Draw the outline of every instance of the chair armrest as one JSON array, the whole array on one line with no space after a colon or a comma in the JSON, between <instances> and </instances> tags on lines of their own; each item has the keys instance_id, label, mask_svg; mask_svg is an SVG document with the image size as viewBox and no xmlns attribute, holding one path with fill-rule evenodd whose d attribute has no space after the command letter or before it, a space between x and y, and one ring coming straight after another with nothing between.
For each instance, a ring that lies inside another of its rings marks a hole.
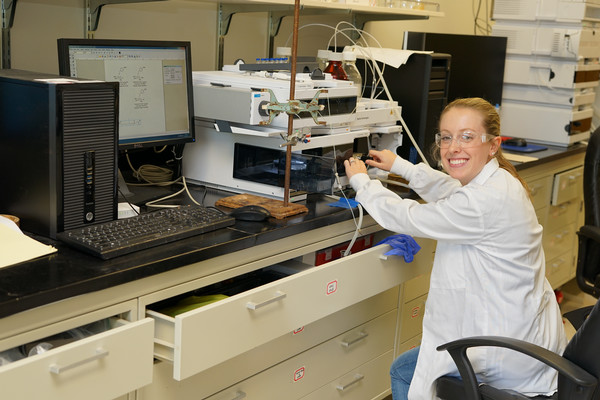
<instances>
[{"instance_id":1,"label":"chair armrest","mask_svg":"<svg viewBox=\"0 0 600 400\"><path fill-rule=\"evenodd\" d=\"M456 364L465 386L466 396L466 400L479 400L480 396L477 389L478 385L472 366L466 354L468 348L475 347L501 347L513 350L529 356L538 360L553 368L570 381L581 387L585 391L589 391L590 397L597 383L597 379L586 371L563 357L553 352L534 344L513 338L493 336L477 336L456 340L436 347L438 351L448 351Z\"/></svg>"},{"instance_id":2,"label":"chair armrest","mask_svg":"<svg viewBox=\"0 0 600 400\"><path fill-rule=\"evenodd\" d=\"M599 243L600 243L600 227L599 227L592 225L584 225L580 227L578 234L578 235L583 236Z\"/></svg>"},{"instance_id":3,"label":"chair armrest","mask_svg":"<svg viewBox=\"0 0 600 400\"><path fill-rule=\"evenodd\" d=\"M578 253L576 277L577 283L581 290L597 298L600 297L600 289L595 281L591 284L586 281L586 272L587 266L586 262L590 257L594 258L592 251L600 247L600 227L592 225L583 225L577 233L579 238L578 245Z\"/></svg>"}]
</instances>

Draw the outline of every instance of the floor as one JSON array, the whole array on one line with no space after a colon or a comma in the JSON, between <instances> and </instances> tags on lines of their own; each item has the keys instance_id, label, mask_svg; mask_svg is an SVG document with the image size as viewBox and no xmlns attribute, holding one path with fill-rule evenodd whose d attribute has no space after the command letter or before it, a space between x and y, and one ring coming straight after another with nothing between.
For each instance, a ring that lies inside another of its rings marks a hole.
<instances>
[{"instance_id":1,"label":"floor","mask_svg":"<svg viewBox=\"0 0 600 400\"><path fill-rule=\"evenodd\" d=\"M577 286L575 280L573 280L562 286L563 300L561 304L561 313L564 314L569 311L590 305L596 304L596 299L590 295L582 292ZM567 337L569 339L571 338L575 331L571 324L566 320L564 320Z\"/></svg>"}]
</instances>

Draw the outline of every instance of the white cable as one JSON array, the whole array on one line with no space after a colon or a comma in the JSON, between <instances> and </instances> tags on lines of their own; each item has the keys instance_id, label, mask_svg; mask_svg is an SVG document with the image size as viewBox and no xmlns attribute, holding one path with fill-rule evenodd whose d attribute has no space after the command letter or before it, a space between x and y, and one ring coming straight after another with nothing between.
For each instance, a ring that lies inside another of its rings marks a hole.
<instances>
[{"instance_id":1,"label":"white cable","mask_svg":"<svg viewBox=\"0 0 600 400\"><path fill-rule=\"evenodd\" d=\"M363 209L359 202L358 206L359 214L359 220L357 226L356 224L356 229L352 239L345 251L341 253L342 257L343 257L347 256L351 254L351 250L360 232L361 226L362 228L363 216Z\"/></svg>"},{"instance_id":2,"label":"white cable","mask_svg":"<svg viewBox=\"0 0 600 400\"><path fill-rule=\"evenodd\" d=\"M369 47L358 47L355 49L359 50L364 57L371 62L377 73L378 74L373 73L373 76L378 76L380 81L387 96L390 101L394 101L383 76L383 72L375 60ZM399 121L400 121L411 142L417 151L423 163L429 166L429 162L418 145L406 123L396 108L392 110ZM378 44L377 40L368 33L353 27L340 30L338 27L342 24L350 24L346 21L341 21L336 26L336 32L335 37L339 33L345 36L354 43L343 31L348 30L353 30L359 33L364 42L363 33L367 34L372 39ZM373 91L371 94L371 98L373 98ZM331 38L328 45L331 43Z\"/></svg>"},{"instance_id":3,"label":"white cable","mask_svg":"<svg viewBox=\"0 0 600 400\"><path fill-rule=\"evenodd\" d=\"M358 222L357 221L353 209L350 204L350 202L345 193L340 182L338 172L337 174L337 170L335 173L336 181L341 192L348 205L356 228L353 237L350 242L346 250L341 253L341 256L344 257L351 254L351 250L354 244L360 233L362 227L363 219L363 210L362 205L358 204L359 215Z\"/></svg>"},{"instance_id":4,"label":"white cable","mask_svg":"<svg viewBox=\"0 0 600 400\"><path fill-rule=\"evenodd\" d=\"M172 198L184 192L186 192L191 201L197 205L202 207L202 204L198 203L193 197L190 192L188 187L184 176L181 177L182 181L181 183L183 186L183 188L176 192L158 199L150 201L145 204L147 207L162 208L177 208L182 206L180 205L161 205L156 203Z\"/></svg>"},{"instance_id":5,"label":"white cable","mask_svg":"<svg viewBox=\"0 0 600 400\"><path fill-rule=\"evenodd\" d=\"M179 205L164 205L154 204L161 201L169 199L174 197L185 191L185 188L182 188L182 189L176 192L161 198L147 202L145 205L148 207L161 208L177 208L181 206Z\"/></svg>"}]
</instances>

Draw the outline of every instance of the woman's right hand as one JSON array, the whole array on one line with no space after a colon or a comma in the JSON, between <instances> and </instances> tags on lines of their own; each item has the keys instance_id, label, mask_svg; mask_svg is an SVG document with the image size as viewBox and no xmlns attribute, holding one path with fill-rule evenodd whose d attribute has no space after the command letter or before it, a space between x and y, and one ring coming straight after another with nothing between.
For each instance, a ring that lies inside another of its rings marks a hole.
<instances>
[{"instance_id":1,"label":"woman's right hand","mask_svg":"<svg viewBox=\"0 0 600 400\"><path fill-rule=\"evenodd\" d=\"M395 160L398 156L391 151L386 149L382 151L370 150L369 155L373 159L367 159L366 162L367 165L378 168L385 171L390 171L393 165Z\"/></svg>"}]
</instances>

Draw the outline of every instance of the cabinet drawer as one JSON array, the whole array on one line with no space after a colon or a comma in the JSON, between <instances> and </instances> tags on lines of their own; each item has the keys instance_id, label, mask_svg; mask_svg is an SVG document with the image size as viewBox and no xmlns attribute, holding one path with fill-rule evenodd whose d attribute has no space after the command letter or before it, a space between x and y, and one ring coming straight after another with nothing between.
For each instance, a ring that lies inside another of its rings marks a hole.
<instances>
[{"instance_id":1,"label":"cabinet drawer","mask_svg":"<svg viewBox=\"0 0 600 400\"><path fill-rule=\"evenodd\" d=\"M546 260L550 260L572 249L575 242L575 226L573 223L564 226L554 231L549 232L548 234L544 234L543 240L543 244Z\"/></svg>"},{"instance_id":2,"label":"cabinet drawer","mask_svg":"<svg viewBox=\"0 0 600 400\"><path fill-rule=\"evenodd\" d=\"M425 308L425 303L427 298L427 294L404 304L401 311L400 340L403 341L419 334L422 330L422 325Z\"/></svg>"},{"instance_id":3,"label":"cabinet drawer","mask_svg":"<svg viewBox=\"0 0 600 400\"><path fill-rule=\"evenodd\" d=\"M152 379L152 343L153 323L152 319L144 319L61 346L43 353L10 363L0 368L0 386L4 393L19 393L19 399L73 399L77 398L94 399L105 399L114 398L135 390L150 383Z\"/></svg>"},{"instance_id":4,"label":"cabinet drawer","mask_svg":"<svg viewBox=\"0 0 600 400\"><path fill-rule=\"evenodd\" d=\"M409 281L404 283L403 290L403 302L405 303L416 298L428 293L429 287L430 278L431 274L425 274L417 277Z\"/></svg>"},{"instance_id":5,"label":"cabinet drawer","mask_svg":"<svg viewBox=\"0 0 600 400\"><path fill-rule=\"evenodd\" d=\"M556 288L563 284L573 277L572 276L574 260L572 255L572 251L568 251L546 262L546 275L550 284L554 288Z\"/></svg>"},{"instance_id":6,"label":"cabinet drawer","mask_svg":"<svg viewBox=\"0 0 600 400\"><path fill-rule=\"evenodd\" d=\"M391 393L389 371L392 360L392 352L389 351L345 375L335 380L329 384L302 398L302 400L321 400L326 399L363 400L380 398Z\"/></svg>"},{"instance_id":7,"label":"cabinet drawer","mask_svg":"<svg viewBox=\"0 0 600 400\"><path fill-rule=\"evenodd\" d=\"M555 174L554 178L551 205L558 205L567 201L575 199L580 196L583 186L583 167L578 167L567 171Z\"/></svg>"},{"instance_id":8,"label":"cabinet drawer","mask_svg":"<svg viewBox=\"0 0 600 400\"><path fill-rule=\"evenodd\" d=\"M541 208L547 205L550 198L550 193L552 182L551 177L544 177L546 178L537 179L531 182L527 182L531 192L532 202L535 209Z\"/></svg>"},{"instance_id":9,"label":"cabinet drawer","mask_svg":"<svg viewBox=\"0 0 600 400\"><path fill-rule=\"evenodd\" d=\"M418 346L420 346L422 338L422 334L420 334L403 342L398 346L398 351L397 349L396 357L409 350L414 348Z\"/></svg>"},{"instance_id":10,"label":"cabinet drawer","mask_svg":"<svg viewBox=\"0 0 600 400\"><path fill-rule=\"evenodd\" d=\"M580 201L576 200L568 201L556 206L549 206L547 220L544 229L548 232L552 232L562 227L577 221L577 219L580 207Z\"/></svg>"},{"instance_id":11,"label":"cabinet drawer","mask_svg":"<svg viewBox=\"0 0 600 400\"><path fill-rule=\"evenodd\" d=\"M262 345L182 381L175 381L172 376L173 372L172 364L165 362L154 363L153 384L138 390L138 400L162 400L167 399L190 400L196 400L207 397L260 372L360 325L364 324L390 311L397 312L398 286L380 294L367 299L308 325L299 328L263 345Z\"/></svg>"},{"instance_id":12,"label":"cabinet drawer","mask_svg":"<svg viewBox=\"0 0 600 400\"><path fill-rule=\"evenodd\" d=\"M174 365L173 377L177 380L186 378L301 327L397 285L420 274L429 272L431 255L420 251L411 264L406 265L401 257L380 257L391 248L387 245L381 245L318 267L312 268L241 293L198 309L172 317L150 310L145 313L156 320L155 341L156 357L172 361Z\"/></svg>"},{"instance_id":13,"label":"cabinet drawer","mask_svg":"<svg viewBox=\"0 0 600 400\"><path fill-rule=\"evenodd\" d=\"M238 398L259 399L263 400L298 399L329 383L340 376L344 376L375 357L392 351L396 313L390 312L298 355L208 398L210 400L230 400Z\"/></svg>"}]
</instances>

